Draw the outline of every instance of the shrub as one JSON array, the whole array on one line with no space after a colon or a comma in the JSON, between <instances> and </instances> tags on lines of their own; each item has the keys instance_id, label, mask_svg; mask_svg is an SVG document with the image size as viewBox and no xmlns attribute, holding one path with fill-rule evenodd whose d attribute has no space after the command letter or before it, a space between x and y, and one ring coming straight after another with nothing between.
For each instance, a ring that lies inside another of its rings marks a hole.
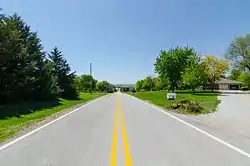
<instances>
[{"instance_id":1,"label":"shrub","mask_svg":"<svg viewBox=\"0 0 250 166\"><path fill-rule=\"evenodd\" d=\"M200 104L199 102L191 100L181 100L181 101L176 103L176 102L173 103L169 106L174 109L179 109L179 108L187 112L194 113L201 113L204 109Z\"/></svg>"},{"instance_id":2,"label":"shrub","mask_svg":"<svg viewBox=\"0 0 250 166\"><path fill-rule=\"evenodd\" d=\"M250 89L246 86L245 86L240 89L242 90L246 90Z\"/></svg>"}]
</instances>

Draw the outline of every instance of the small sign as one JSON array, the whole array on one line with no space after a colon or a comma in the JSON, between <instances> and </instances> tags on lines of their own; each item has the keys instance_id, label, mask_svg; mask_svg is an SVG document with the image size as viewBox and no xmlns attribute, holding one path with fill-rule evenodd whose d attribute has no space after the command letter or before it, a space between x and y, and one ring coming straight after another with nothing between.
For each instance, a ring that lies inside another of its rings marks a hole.
<instances>
[{"instance_id":1,"label":"small sign","mask_svg":"<svg viewBox=\"0 0 250 166\"><path fill-rule=\"evenodd\" d=\"M175 100L176 98L176 93L168 93L167 95L167 99L170 100Z\"/></svg>"}]
</instances>

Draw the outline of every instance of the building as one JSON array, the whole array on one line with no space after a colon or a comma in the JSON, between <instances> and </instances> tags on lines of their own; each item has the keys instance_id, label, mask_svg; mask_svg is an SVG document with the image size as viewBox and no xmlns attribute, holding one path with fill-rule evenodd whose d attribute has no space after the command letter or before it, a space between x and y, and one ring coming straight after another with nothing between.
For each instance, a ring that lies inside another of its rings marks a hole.
<instances>
[{"instance_id":1,"label":"building","mask_svg":"<svg viewBox=\"0 0 250 166\"><path fill-rule=\"evenodd\" d=\"M219 80L215 81L215 88L213 89L226 90L239 90L241 88L241 84L243 83L236 81L223 78L222 78Z\"/></svg>"}]
</instances>

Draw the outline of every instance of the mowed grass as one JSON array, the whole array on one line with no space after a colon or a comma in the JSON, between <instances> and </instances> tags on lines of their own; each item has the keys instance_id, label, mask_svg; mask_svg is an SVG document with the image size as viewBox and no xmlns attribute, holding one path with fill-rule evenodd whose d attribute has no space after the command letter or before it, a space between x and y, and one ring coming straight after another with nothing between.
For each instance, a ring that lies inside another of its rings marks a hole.
<instances>
[{"instance_id":1,"label":"mowed grass","mask_svg":"<svg viewBox=\"0 0 250 166\"><path fill-rule=\"evenodd\" d=\"M52 115L64 109L69 108L73 106L104 95L105 94L99 93L81 93L78 100L71 100L59 99L58 101L48 102L40 102L24 103L20 103L13 105L0 105L0 143L12 137L19 132L35 123L39 122Z\"/></svg>"},{"instance_id":2,"label":"mowed grass","mask_svg":"<svg viewBox=\"0 0 250 166\"><path fill-rule=\"evenodd\" d=\"M203 92L199 92L195 94L193 94L190 92L183 92L177 91L176 94L176 102L183 100L195 100L199 102L204 109L201 113L211 113L217 110L216 109L216 108L219 103L218 96L221 93L215 92L216 93ZM166 108L174 102L173 100L167 100L167 92L151 91L153 92L137 92L133 95L138 98L149 102L153 104L157 105L161 107ZM185 111L177 109L179 110L168 109L175 112L180 113L188 114L188 112L183 112Z\"/></svg>"}]
</instances>

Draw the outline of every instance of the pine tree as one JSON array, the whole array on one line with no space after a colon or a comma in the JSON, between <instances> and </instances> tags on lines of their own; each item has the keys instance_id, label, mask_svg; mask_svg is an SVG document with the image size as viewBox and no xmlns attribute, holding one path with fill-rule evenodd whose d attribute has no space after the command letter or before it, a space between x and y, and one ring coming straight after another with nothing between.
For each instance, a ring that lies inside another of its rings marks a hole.
<instances>
[{"instance_id":1,"label":"pine tree","mask_svg":"<svg viewBox=\"0 0 250 166\"><path fill-rule=\"evenodd\" d=\"M25 51L24 47L20 44L21 38L20 32L17 28L16 24L17 20L16 20L11 17L5 16L1 18L0 38L1 42L0 56L1 76L1 101L4 102L11 100L13 101L22 99L21 98L22 94L21 90L24 88L25 84L25 77L24 79L25 74L23 74L24 71L22 63L22 56Z\"/></svg>"},{"instance_id":2,"label":"pine tree","mask_svg":"<svg viewBox=\"0 0 250 166\"><path fill-rule=\"evenodd\" d=\"M78 97L78 93L74 82L76 75L75 77L75 72L71 72L71 70L68 63L67 62L63 57L63 55L61 51L56 47L50 52L49 57L50 61L51 60L53 67L54 74L57 76L59 85L61 90L62 90L61 96L65 98L74 98Z\"/></svg>"},{"instance_id":3,"label":"pine tree","mask_svg":"<svg viewBox=\"0 0 250 166\"><path fill-rule=\"evenodd\" d=\"M7 102L8 101L15 101L35 99L47 99L51 100L52 96L55 98L57 97L59 92L56 83L56 78L48 64L45 57L45 52L43 52L43 48L41 42L36 33L32 32L27 24L16 14L12 16L6 16L1 20L0 25L0 40L2 44L0 48L1 84L1 101ZM41 93L41 90L47 92L45 93Z\"/></svg>"}]
</instances>

